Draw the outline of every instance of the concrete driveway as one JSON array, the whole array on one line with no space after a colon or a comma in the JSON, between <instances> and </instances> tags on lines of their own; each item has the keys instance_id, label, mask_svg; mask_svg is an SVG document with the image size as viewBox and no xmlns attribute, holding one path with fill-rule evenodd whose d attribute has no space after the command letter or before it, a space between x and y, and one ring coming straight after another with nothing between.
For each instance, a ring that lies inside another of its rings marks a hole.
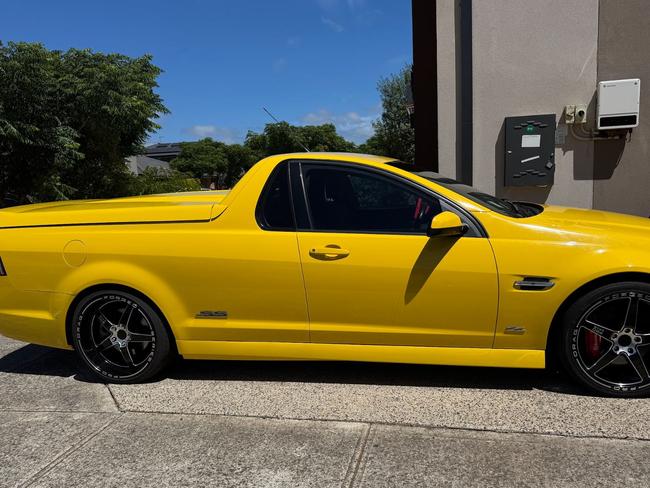
<instances>
[{"instance_id":1,"label":"concrete driveway","mask_svg":"<svg viewBox=\"0 0 650 488\"><path fill-rule=\"evenodd\" d=\"M263 362L178 362L165 380L144 385L108 386L89 382L76 371L74 354L15 342L0 337L0 486L143 486L293 487L522 486L650 486L650 400L617 400L587 396L557 377L536 371L345 363Z\"/></svg>"}]
</instances>

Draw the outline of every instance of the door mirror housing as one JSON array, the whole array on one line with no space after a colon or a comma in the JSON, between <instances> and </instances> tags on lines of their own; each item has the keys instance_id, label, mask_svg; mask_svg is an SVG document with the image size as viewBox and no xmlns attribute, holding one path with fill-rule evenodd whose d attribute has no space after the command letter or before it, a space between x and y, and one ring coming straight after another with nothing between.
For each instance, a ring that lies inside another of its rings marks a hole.
<instances>
[{"instance_id":1,"label":"door mirror housing","mask_svg":"<svg viewBox=\"0 0 650 488\"><path fill-rule=\"evenodd\" d=\"M443 211L433 218L426 234L430 237L459 237L465 234L470 229L467 225L463 223L459 216L452 212L448 211Z\"/></svg>"}]
</instances>

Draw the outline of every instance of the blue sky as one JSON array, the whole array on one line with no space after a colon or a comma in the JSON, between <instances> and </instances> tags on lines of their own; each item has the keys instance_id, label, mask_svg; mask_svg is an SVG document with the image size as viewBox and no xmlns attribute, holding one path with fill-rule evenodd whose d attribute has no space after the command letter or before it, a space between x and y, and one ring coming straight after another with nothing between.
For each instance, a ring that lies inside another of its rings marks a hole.
<instances>
[{"instance_id":1,"label":"blue sky","mask_svg":"<svg viewBox=\"0 0 650 488\"><path fill-rule=\"evenodd\" d=\"M266 106L279 118L298 124L334 122L342 135L357 142L365 140L372 133L371 122L380 112L376 83L380 77L396 72L412 59L410 0L105 0L21 0L4 3L0 17L0 41L40 41L49 49L86 48L104 52L118 52L134 56L150 53L165 72L159 79L159 92L172 113L159 119L162 129L151 137L150 142L190 140L208 136L227 142L241 141L248 130L260 131L269 120L260 107Z\"/></svg>"}]
</instances>

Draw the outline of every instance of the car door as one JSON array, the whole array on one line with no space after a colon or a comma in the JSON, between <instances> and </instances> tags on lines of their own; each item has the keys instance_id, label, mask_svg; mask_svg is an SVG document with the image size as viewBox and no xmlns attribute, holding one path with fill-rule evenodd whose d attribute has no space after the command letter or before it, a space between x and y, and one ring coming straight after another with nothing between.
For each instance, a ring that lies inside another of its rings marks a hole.
<instances>
[{"instance_id":1,"label":"car door","mask_svg":"<svg viewBox=\"0 0 650 488\"><path fill-rule=\"evenodd\" d=\"M265 175L255 176L247 190L239 194L232 208L214 221L198 227L191 227L191 232L182 233L182 241L176 236L173 248L166 254L183 256L180 262L171 262L167 257L162 273L169 273L169 281L174 283L192 317L190 324L183 332L183 340L259 342L309 342L308 315L300 258L298 251L289 182L288 163L279 163L264 182Z\"/></svg>"},{"instance_id":2,"label":"car door","mask_svg":"<svg viewBox=\"0 0 650 488\"><path fill-rule=\"evenodd\" d=\"M292 183L298 226L298 240L307 296L311 342L330 343L428 346L492 347L498 305L497 270L491 246L477 222L453 203L390 172L345 163L304 161L293 163ZM471 230L462 237L427 237L426 232L433 216L445 210L456 212Z\"/></svg>"}]
</instances>

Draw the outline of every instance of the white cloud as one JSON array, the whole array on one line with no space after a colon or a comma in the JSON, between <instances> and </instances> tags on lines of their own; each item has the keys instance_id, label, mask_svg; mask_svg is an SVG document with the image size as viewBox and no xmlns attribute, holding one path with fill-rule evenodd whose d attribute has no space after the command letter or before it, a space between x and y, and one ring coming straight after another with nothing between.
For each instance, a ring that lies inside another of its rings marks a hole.
<instances>
[{"instance_id":1,"label":"white cloud","mask_svg":"<svg viewBox=\"0 0 650 488\"><path fill-rule=\"evenodd\" d=\"M336 9L339 5L340 1L338 0L317 0L317 3L322 10L329 11Z\"/></svg>"},{"instance_id":2,"label":"white cloud","mask_svg":"<svg viewBox=\"0 0 650 488\"><path fill-rule=\"evenodd\" d=\"M365 26L371 26L375 24L384 14L383 10L375 9L369 9L360 7L356 9L356 14L355 16L358 23Z\"/></svg>"},{"instance_id":3,"label":"white cloud","mask_svg":"<svg viewBox=\"0 0 650 488\"><path fill-rule=\"evenodd\" d=\"M370 6L368 0L316 0L317 4L324 16L321 20L326 24L326 20L332 22L342 28L342 24L332 19L338 19L345 18L348 22L352 22L367 26L373 25L380 17L384 15L383 11Z\"/></svg>"},{"instance_id":4,"label":"white cloud","mask_svg":"<svg viewBox=\"0 0 650 488\"><path fill-rule=\"evenodd\" d=\"M347 4L350 9L351 10L355 10L364 8L366 5L366 0L347 0Z\"/></svg>"},{"instance_id":5,"label":"white cloud","mask_svg":"<svg viewBox=\"0 0 650 488\"><path fill-rule=\"evenodd\" d=\"M321 17L321 22L326 26L335 32L339 33L344 31L344 27L330 18L326 17L322 16L324 17Z\"/></svg>"},{"instance_id":6,"label":"white cloud","mask_svg":"<svg viewBox=\"0 0 650 488\"><path fill-rule=\"evenodd\" d=\"M301 44L302 42L302 40L300 36L292 36L287 39L287 45L290 46L297 46Z\"/></svg>"},{"instance_id":7,"label":"white cloud","mask_svg":"<svg viewBox=\"0 0 650 488\"><path fill-rule=\"evenodd\" d=\"M275 73L277 73L281 72L285 70L288 64L288 62L286 58L279 58L274 60L272 64L272 68Z\"/></svg>"},{"instance_id":8,"label":"white cloud","mask_svg":"<svg viewBox=\"0 0 650 488\"><path fill-rule=\"evenodd\" d=\"M366 0L316 0L316 2L321 9L325 11L340 10L340 7L346 5L351 10L356 10L361 9L366 7Z\"/></svg>"},{"instance_id":9,"label":"white cloud","mask_svg":"<svg viewBox=\"0 0 650 488\"><path fill-rule=\"evenodd\" d=\"M185 132L200 139L209 137L222 142L229 144L241 142L242 138L240 131L230 128L213 125L195 125L185 130Z\"/></svg>"},{"instance_id":10,"label":"white cloud","mask_svg":"<svg viewBox=\"0 0 650 488\"><path fill-rule=\"evenodd\" d=\"M216 126L210 125L196 125L186 130L191 134L201 138L210 137L215 134L217 130Z\"/></svg>"},{"instance_id":11,"label":"white cloud","mask_svg":"<svg viewBox=\"0 0 650 488\"><path fill-rule=\"evenodd\" d=\"M374 111L366 114L362 114L353 111L339 114L335 114L325 109L321 109L317 111L308 113L301 118L302 123L309 125L319 125L327 123L331 123L335 125L340 135L356 143L363 143L375 133L371 123L379 116L379 112Z\"/></svg>"}]
</instances>

